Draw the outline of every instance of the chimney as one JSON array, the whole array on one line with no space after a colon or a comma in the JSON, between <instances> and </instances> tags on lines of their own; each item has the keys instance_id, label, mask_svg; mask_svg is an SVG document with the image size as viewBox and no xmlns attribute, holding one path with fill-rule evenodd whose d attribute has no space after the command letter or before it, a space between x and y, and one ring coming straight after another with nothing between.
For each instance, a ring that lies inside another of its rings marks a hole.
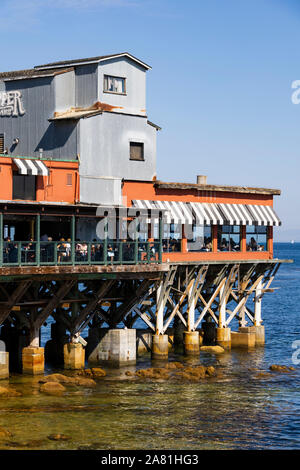
<instances>
[{"instance_id":1,"label":"chimney","mask_svg":"<svg viewBox=\"0 0 300 470\"><path fill-rule=\"evenodd\" d=\"M197 175L197 184L202 185L206 185L207 183L207 176L205 175Z\"/></svg>"}]
</instances>

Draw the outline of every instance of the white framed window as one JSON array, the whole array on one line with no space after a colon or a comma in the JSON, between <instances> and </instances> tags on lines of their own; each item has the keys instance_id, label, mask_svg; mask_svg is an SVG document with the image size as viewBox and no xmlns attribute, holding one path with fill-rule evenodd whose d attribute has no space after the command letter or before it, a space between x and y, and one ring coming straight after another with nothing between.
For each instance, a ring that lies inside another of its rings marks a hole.
<instances>
[{"instance_id":1,"label":"white framed window","mask_svg":"<svg viewBox=\"0 0 300 470\"><path fill-rule=\"evenodd\" d=\"M126 94L126 80L125 78L106 75L104 75L104 92L120 94Z\"/></svg>"}]
</instances>

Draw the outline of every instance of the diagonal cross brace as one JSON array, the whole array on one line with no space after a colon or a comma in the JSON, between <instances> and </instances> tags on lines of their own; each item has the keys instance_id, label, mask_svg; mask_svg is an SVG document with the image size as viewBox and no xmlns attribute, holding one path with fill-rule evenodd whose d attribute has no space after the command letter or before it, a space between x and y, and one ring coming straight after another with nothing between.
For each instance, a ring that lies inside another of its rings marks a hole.
<instances>
[{"instance_id":1,"label":"diagonal cross brace","mask_svg":"<svg viewBox=\"0 0 300 470\"><path fill-rule=\"evenodd\" d=\"M95 296L86 306L76 319L72 325L71 332L71 336L83 330L86 320L82 326L82 323L90 313L90 312L94 311L93 314L97 313L96 312L96 308L98 304L111 288L115 284L115 280L104 281L104 282L98 290L95 295ZM89 317L88 322L92 319Z\"/></svg>"},{"instance_id":2,"label":"diagonal cross brace","mask_svg":"<svg viewBox=\"0 0 300 470\"><path fill-rule=\"evenodd\" d=\"M54 295L46 306L40 313L37 318L35 322L35 327L37 328L41 328L41 327L48 317L53 311L53 310L57 308L63 299L70 291L73 287L76 282L76 280L72 280L67 282L62 284L62 285Z\"/></svg>"},{"instance_id":3,"label":"diagonal cross brace","mask_svg":"<svg viewBox=\"0 0 300 470\"><path fill-rule=\"evenodd\" d=\"M10 297L7 303L7 305L3 311L0 311L0 325L5 321L10 314L13 307L23 296L28 289L32 283L31 279L30 281L22 281L15 290L13 294Z\"/></svg>"}]
</instances>

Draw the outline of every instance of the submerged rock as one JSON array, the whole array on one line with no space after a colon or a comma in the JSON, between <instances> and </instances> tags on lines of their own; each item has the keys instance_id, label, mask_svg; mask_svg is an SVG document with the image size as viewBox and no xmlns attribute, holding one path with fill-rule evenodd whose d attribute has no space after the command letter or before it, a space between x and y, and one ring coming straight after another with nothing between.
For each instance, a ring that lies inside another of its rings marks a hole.
<instances>
[{"instance_id":1,"label":"submerged rock","mask_svg":"<svg viewBox=\"0 0 300 470\"><path fill-rule=\"evenodd\" d=\"M0 439L10 438L12 437L12 433L4 428L0 427Z\"/></svg>"},{"instance_id":2,"label":"submerged rock","mask_svg":"<svg viewBox=\"0 0 300 470\"><path fill-rule=\"evenodd\" d=\"M125 374L127 376L133 376L134 375L133 372L129 371L126 371Z\"/></svg>"},{"instance_id":3,"label":"submerged rock","mask_svg":"<svg viewBox=\"0 0 300 470\"><path fill-rule=\"evenodd\" d=\"M94 379L95 378L99 378L104 377L106 376L106 372L101 368L92 368L91 371Z\"/></svg>"},{"instance_id":4,"label":"submerged rock","mask_svg":"<svg viewBox=\"0 0 300 470\"><path fill-rule=\"evenodd\" d=\"M94 379L101 378L106 376L106 371L99 367L95 368L94 367L90 369L85 369L78 372L77 375Z\"/></svg>"},{"instance_id":5,"label":"submerged rock","mask_svg":"<svg viewBox=\"0 0 300 470\"><path fill-rule=\"evenodd\" d=\"M45 385L48 383L53 383L69 385L74 385L90 387L94 387L97 383L91 378L84 377L79 374L77 376L73 377L66 376L62 374L56 373L58 374L53 374L46 376L38 381L40 382L38 383L43 383Z\"/></svg>"},{"instance_id":6,"label":"submerged rock","mask_svg":"<svg viewBox=\"0 0 300 470\"><path fill-rule=\"evenodd\" d=\"M52 434L48 436L47 436L49 440L59 441L60 440L64 441L71 440L71 437L64 434Z\"/></svg>"},{"instance_id":7,"label":"submerged rock","mask_svg":"<svg viewBox=\"0 0 300 470\"><path fill-rule=\"evenodd\" d=\"M96 382L92 379L83 377L77 377L75 381L75 385L87 387L94 387L96 386Z\"/></svg>"},{"instance_id":8,"label":"submerged rock","mask_svg":"<svg viewBox=\"0 0 300 470\"><path fill-rule=\"evenodd\" d=\"M214 346L202 346L200 347L200 351L206 352L214 354L221 354L225 352L225 349L222 347L218 345Z\"/></svg>"},{"instance_id":9,"label":"submerged rock","mask_svg":"<svg viewBox=\"0 0 300 470\"><path fill-rule=\"evenodd\" d=\"M150 368L148 369L141 369L136 372L136 376L143 378L160 379L168 379L169 377L169 372L167 369L161 368Z\"/></svg>"},{"instance_id":10,"label":"submerged rock","mask_svg":"<svg viewBox=\"0 0 300 470\"><path fill-rule=\"evenodd\" d=\"M15 397L22 396L22 394L21 393L16 391L16 390L11 388L5 387L0 386L0 397Z\"/></svg>"},{"instance_id":11,"label":"submerged rock","mask_svg":"<svg viewBox=\"0 0 300 470\"><path fill-rule=\"evenodd\" d=\"M167 369L173 370L178 369L183 369L184 367L184 365L179 362L170 362L164 367Z\"/></svg>"},{"instance_id":12,"label":"submerged rock","mask_svg":"<svg viewBox=\"0 0 300 470\"><path fill-rule=\"evenodd\" d=\"M202 379L209 377L215 376L216 374L215 368L212 366L204 367L206 366L198 365L200 366L191 367L193 366L187 367L181 371L180 371L175 374L176 378L196 382Z\"/></svg>"},{"instance_id":13,"label":"submerged rock","mask_svg":"<svg viewBox=\"0 0 300 470\"><path fill-rule=\"evenodd\" d=\"M63 375L63 374L62 374L57 373L53 374L46 376L39 380L40 383L55 382L60 383L71 384L75 383L75 378Z\"/></svg>"},{"instance_id":14,"label":"submerged rock","mask_svg":"<svg viewBox=\"0 0 300 470\"><path fill-rule=\"evenodd\" d=\"M66 391L66 389L63 385L58 382L47 382L40 386L40 391L47 394L52 395L60 396L61 395Z\"/></svg>"},{"instance_id":15,"label":"submerged rock","mask_svg":"<svg viewBox=\"0 0 300 470\"><path fill-rule=\"evenodd\" d=\"M289 367L284 365L280 365L274 364L270 366L269 369L274 372L288 372L293 371L296 369L293 367Z\"/></svg>"},{"instance_id":16,"label":"submerged rock","mask_svg":"<svg viewBox=\"0 0 300 470\"><path fill-rule=\"evenodd\" d=\"M253 378L269 378L271 377L271 373L269 372L260 372Z\"/></svg>"}]
</instances>

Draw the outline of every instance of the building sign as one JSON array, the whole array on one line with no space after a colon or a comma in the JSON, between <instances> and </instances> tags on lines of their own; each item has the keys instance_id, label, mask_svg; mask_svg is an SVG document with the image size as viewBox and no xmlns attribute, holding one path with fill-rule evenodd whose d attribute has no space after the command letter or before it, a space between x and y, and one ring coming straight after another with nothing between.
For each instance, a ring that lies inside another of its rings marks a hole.
<instances>
[{"instance_id":1,"label":"building sign","mask_svg":"<svg viewBox=\"0 0 300 470\"><path fill-rule=\"evenodd\" d=\"M17 117L25 114L25 110L23 105L22 94L20 91L10 91L8 92L0 92L0 117L7 116L12 116Z\"/></svg>"}]
</instances>

